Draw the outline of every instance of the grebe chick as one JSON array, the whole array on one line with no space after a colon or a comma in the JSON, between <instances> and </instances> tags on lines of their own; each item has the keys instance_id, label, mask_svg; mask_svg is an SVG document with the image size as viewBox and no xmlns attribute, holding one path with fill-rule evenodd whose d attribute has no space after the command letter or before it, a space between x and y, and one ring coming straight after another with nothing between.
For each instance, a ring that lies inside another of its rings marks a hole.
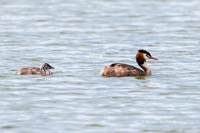
<instances>
[{"instance_id":1,"label":"grebe chick","mask_svg":"<svg viewBox=\"0 0 200 133\"><path fill-rule=\"evenodd\" d=\"M48 69L53 69L55 68L51 66L47 63L45 63L41 65L39 69L39 67L26 67L19 69L18 74L21 75L36 75L34 74L38 75L42 75L44 76L48 75L52 75L53 73Z\"/></svg>"},{"instance_id":2,"label":"grebe chick","mask_svg":"<svg viewBox=\"0 0 200 133\"><path fill-rule=\"evenodd\" d=\"M101 72L102 77L103 76L112 77L117 77L134 76L147 76L151 75L151 69L146 65L146 61L147 59L151 59L158 60L157 58L152 57L150 53L145 50L141 49L142 50L138 50L138 52L136 56L136 61L137 63L143 70L140 69L130 65L120 63L116 63L112 64L109 66L104 66L104 68Z\"/></svg>"}]
</instances>

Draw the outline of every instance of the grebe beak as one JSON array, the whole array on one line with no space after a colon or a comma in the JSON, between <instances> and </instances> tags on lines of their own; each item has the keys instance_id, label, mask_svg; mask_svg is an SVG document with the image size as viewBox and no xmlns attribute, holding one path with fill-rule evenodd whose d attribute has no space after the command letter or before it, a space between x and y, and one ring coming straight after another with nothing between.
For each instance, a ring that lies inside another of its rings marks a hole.
<instances>
[{"instance_id":1,"label":"grebe beak","mask_svg":"<svg viewBox=\"0 0 200 133\"><path fill-rule=\"evenodd\" d=\"M149 59L158 60L158 59L151 56L150 55Z\"/></svg>"},{"instance_id":2,"label":"grebe beak","mask_svg":"<svg viewBox=\"0 0 200 133\"><path fill-rule=\"evenodd\" d=\"M49 70L50 69L54 69L54 67L50 66Z\"/></svg>"}]
</instances>

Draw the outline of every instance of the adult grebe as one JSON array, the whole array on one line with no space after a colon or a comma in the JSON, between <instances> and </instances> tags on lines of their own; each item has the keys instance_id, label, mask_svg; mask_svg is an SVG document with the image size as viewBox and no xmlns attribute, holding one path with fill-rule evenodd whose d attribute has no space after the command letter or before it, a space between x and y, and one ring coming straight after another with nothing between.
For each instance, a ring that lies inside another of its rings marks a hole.
<instances>
[{"instance_id":1,"label":"adult grebe","mask_svg":"<svg viewBox=\"0 0 200 133\"><path fill-rule=\"evenodd\" d=\"M47 63L45 63L41 65L39 69L39 67L26 67L19 69L18 74L21 75L32 75L37 74L38 75L42 75L47 76L45 75L50 75L53 73L48 69L55 69Z\"/></svg>"},{"instance_id":2,"label":"adult grebe","mask_svg":"<svg viewBox=\"0 0 200 133\"><path fill-rule=\"evenodd\" d=\"M151 75L151 69L146 65L146 61L147 59L151 59L158 60L157 58L152 57L150 53L145 50L141 49L142 50L138 50L138 52L136 56L136 61L138 64L144 71L143 71L140 69L130 65L120 63L116 63L112 64L109 66L104 66L104 68L101 73L102 76L115 77L133 76L146 76Z\"/></svg>"}]
</instances>

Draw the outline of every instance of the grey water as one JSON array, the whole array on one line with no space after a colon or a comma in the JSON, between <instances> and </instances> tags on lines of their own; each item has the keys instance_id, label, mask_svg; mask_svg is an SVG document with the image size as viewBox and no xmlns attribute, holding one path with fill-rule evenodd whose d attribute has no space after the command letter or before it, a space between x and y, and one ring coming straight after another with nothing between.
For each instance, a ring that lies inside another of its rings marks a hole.
<instances>
[{"instance_id":1,"label":"grey water","mask_svg":"<svg viewBox=\"0 0 200 133\"><path fill-rule=\"evenodd\" d=\"M200 131L200 12L200 0L42 0L0 0L0 112L0 132L53 132L161 132L192 132L196 133ZM152 70L152 76L146 77L127 77L115 78L117 77L106 78L99 75L104 65L109 65L117 62L129 64L138 67L134 57L139 49L144 49L160 60L150 60L146 62ZM53 75L49 76L31 75L17 75L18 68L29 66L40 66L45 61L54 67Z\"/></svg>"}]
</instances>

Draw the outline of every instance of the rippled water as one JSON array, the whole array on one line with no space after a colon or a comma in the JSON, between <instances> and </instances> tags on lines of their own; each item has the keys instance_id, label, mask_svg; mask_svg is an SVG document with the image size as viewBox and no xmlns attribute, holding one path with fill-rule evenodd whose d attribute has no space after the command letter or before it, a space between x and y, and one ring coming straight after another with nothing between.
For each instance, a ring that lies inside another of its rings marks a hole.
<instances>
[{"instance_id":1,"label":"rippled water","mask_svg":"<svg viewBox=\"0 0 200 133\"><path fill-rule=\"evenodd\" d=\"M36 0L32 1L24 0L0 0L0 7L0 113L0 132L64 132L71 131L94 132L163 132L167 131L176 132L200 132L200 96L199 77L200 73L199 69L200 63L200 0L98 0L94 1L90 0ZM113 78L103 78L99 74L104 65L108 65L112 63L119 62L138 66L135 62L135 56L138 49L146 49L155 57L159 59L158 61L148 61L148 65L152 68L153 75L149 77L145 77L137 78L133 77ZM21 76L16 74L19 68L27 66L40 66L43 62L47 62L55 68L52 76L41 76L37 75Z\"/></svg>"}]
</instances>

